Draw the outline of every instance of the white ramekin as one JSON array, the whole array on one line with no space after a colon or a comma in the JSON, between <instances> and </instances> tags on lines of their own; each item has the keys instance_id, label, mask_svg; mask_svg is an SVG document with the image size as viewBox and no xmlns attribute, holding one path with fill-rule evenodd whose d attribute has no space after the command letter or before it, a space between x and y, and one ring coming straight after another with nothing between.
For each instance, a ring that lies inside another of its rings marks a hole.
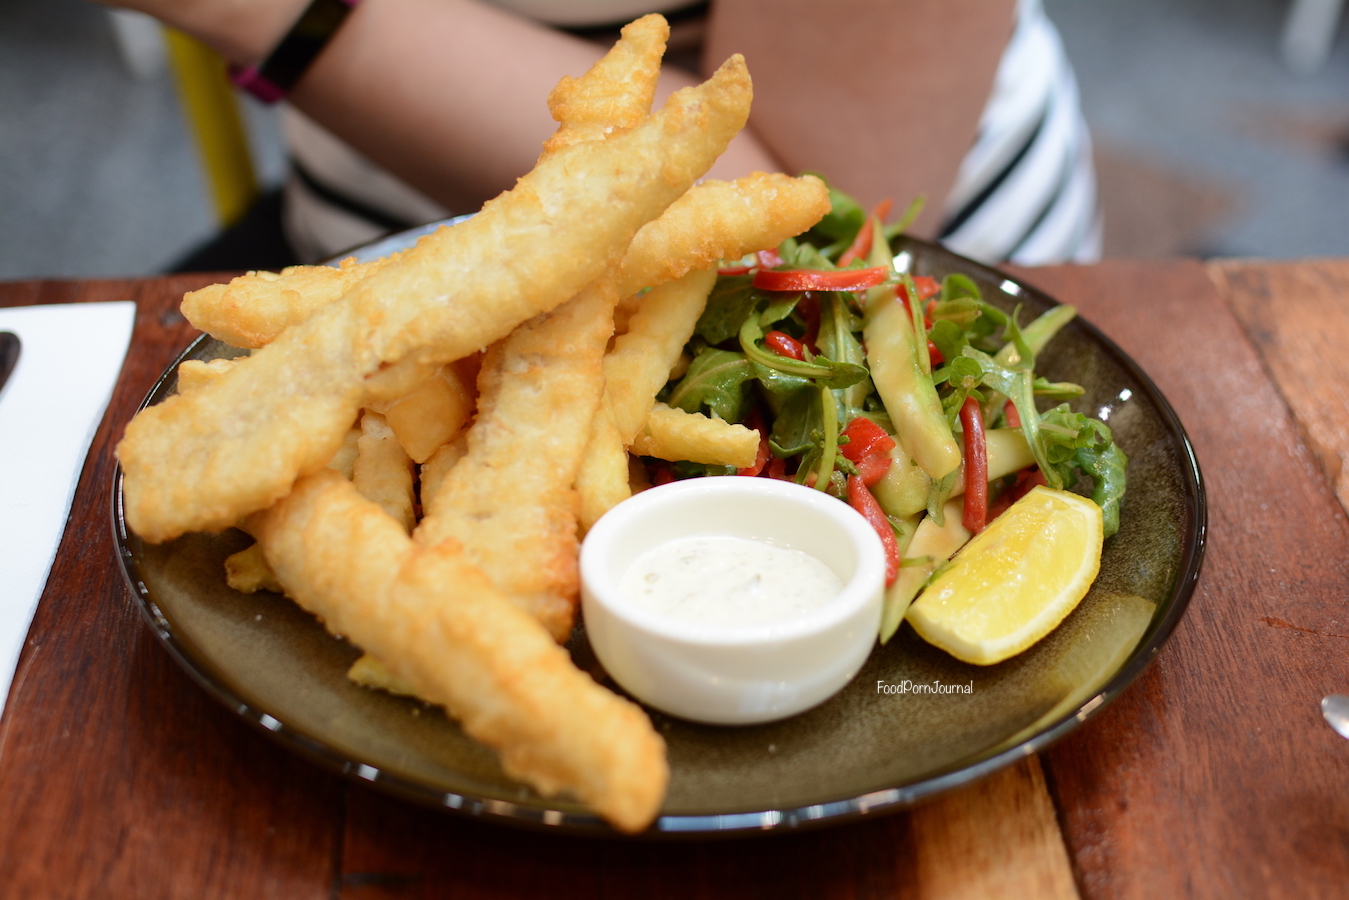
<instances>
[{"instance_id":1,"label":"white ramekin","mask_svg":"<svg viewBox=\"0 0 1349 900\"><path fill-rule=\"evenodd\" d=\"M589 641L608 673L638 700L681 718L719 724L748 724L782 719L822 703L849 682L867 657L877 636L884 583L884 556L880 540L869 524L845 503L806 486L767 478L726 476L689 479L645 490L611 509L587 533L580 556L584 618ZM722 535L754 539L809 553L833 569L845 587L833 601L789 622L760 625L720 626L678 621L631 602L621 590L622 577L634 560L650 549L675 539L698 535Z\"/></svg>"}]
</instances>

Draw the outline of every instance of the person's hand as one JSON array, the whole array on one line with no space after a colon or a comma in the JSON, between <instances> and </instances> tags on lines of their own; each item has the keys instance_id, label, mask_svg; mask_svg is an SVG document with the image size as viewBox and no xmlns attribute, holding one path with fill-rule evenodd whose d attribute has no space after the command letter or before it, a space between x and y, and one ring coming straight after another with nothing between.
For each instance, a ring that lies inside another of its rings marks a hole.
<instances>
[{"instance_id":1,"label":"person's hand","mask_svg":"<svg viewBox=\"0 0 1349 900\"><path fill-rule=\"evenodd\" d=\"M199 38L235 63L252 63L264 58L302 13L307 0L95 0L101 3L147 14L170 26Z\"/></svg>"}]
</instances>

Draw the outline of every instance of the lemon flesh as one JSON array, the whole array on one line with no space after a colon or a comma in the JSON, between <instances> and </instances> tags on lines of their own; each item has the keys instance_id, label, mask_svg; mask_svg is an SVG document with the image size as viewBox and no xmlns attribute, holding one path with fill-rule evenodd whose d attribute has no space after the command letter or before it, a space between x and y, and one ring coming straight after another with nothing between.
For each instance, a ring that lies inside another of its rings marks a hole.
<instances>
[{"instance_id":1,"label":"lemon flesh","mask_svg":"<svg viewBox=\"0 0 1349 900\"><path fill-rule=\"evenodd\" d=\"M921 637L960 660L979 665L991 665L1021 653L1058 626L1086 594L1099 570L1103 539L1102 510L1089 499L1064 491L1038 486L1021 498L956 554L949 567L934 580L909 609L906 617Z\"/></svg>"}]
</instances>

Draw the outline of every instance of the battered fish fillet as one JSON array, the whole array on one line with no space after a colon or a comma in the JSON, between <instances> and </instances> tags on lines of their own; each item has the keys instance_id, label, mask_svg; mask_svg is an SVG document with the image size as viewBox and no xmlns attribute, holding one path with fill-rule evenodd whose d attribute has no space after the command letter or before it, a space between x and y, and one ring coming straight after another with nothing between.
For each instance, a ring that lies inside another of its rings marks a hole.
<instances>
[{"instance_id":1,"label":"battered fish fillet","mask_svg":"<svg viewBox=\"0 0 1349 900\"><path fill-rule=\"evenodd\" d=\"M572 487L590 436L591 422L604 388L602 356L612 329L612 309L618 297L612 274L554 311L531 320L488 350L479 378L479 414L467 433L467 451L424 501L427 514L413 534L419 544L434 545L451 536L462 544L466 557L483 569L499 589L541 621L557 640L564 641L571 631L579 589L577 521L579 499Z\"/></svg>"},{"instance_id":2,"label":"battered fish fillet","mask_svg":"<svg viewBox=\"0 0 1349 900\"><path fill-rule=\"evenodd\" d=\"M474 219L423 238L416 247L360 281L357 286L199 390L144 410L131 422L117 452L125 472L124 493L128 523L144 539L158 543L192 530L219 530L285 496L298 477L317 471L332 457L365 398L365 379L405 360L431 367L463 357L505 336L520 323L571 298L621 258L636 231L677 199L722 151L747 118L751 89L742 58L734 57L703 85L675 93L664 108L628 132L599 143L581 143L550 153L509 192L488 203Z\"/></svg>"},{"instance_id":3,"label":"battered fish fillet","mask_svg":"<svg viewBox=\"0 0 1349 900\"><path fill-rule=\"evenodd\" d=\"M644 288L674 280L688 272L713 266L722 259L735 259L752 252L776 247L785 239L801 233L817 223L830 209L828 190L823 181L813 175L795 177L758 172L731 182L707 180L692 188L658 218L638 232L624 257L620 292L625 298Z\"/></svg>"},{"instance_id":4,"label":"battered fish fillet","mask_svg":"<svg viewBox=\"0 0 1349 900\"><path fill-rule=\"evenodd\" d=\"M414 543L380 507L360 497L349 482L327 471L301 480L290 496L251 521L268 560L295 600L338 632L385 662L391 674L427 699L445 706L469 735L500 751L504 771L547 794L568 789L621 830L637 831L649 825L659 809L669 777L663 742L639 707L606 690L574 666L566 653L537 621L507 599L475 565L471 565L453 539L434 545Z\"/></svg>"},{"instance_id":5,"label":"battered fish fillet","mask_svg":"<svg viewBox=\"0 0 1349 900\"><path fill-rule=\"evenodd\" d=\"M293 266L278 272L250 272L225 284L213 285L185 294L180 310L193 326L236 347L255 349L270 343L281 331L308 318L315 310L340 298L364 277L386 263L386 258L360 264L349 258L338 266ZM564 77L548 98L550 112L561 127L544 145L544 155L581 142L602 140L640 124L650 110L669 29L661 15L649 15L624 26L619 41L590 71L578 78Z\"/></svg>"},{"instance_id":6,"label":"battered fish fillet","mask_svg":"<svg viewBox=\"0 0 1349 900\"><path fill-rule=\"evenodd\" d=\"M185 294L180 309L185 318L196 328L235 347L255 349L270 343L285 328L303 321L319 308L337 300L363 278L389 261L392 256L365 263L357 263L354 258L343 260L339 267L323 266L293 266L276 273L262 271L245 273L224 284L215 284Z\"/></svg>"},{"instance_id":7,"label":"battered fish fillet","mask_svg":"<svg viewBox=\"0 0 1349 900\"><path fill-rule=\"evenodd\" d=\"M433 544L451 535L460 540L468 557L483 568L496 586L541 621L560 642L571 632L579 588L576 529L577 497L572 487L603 386L601 358L612 331L612 311L618 297L613 270L560 308L529 321L490 349L480 370L478 415L466 438L463 456L448 472L433 471L433 483L424 486L423 499L428 517L417 530L417 540ZM649 16L625 27L619 44L580 79L564 79L550 97L550 110L561 126L543 149L546 157L580 142L602 140L635 127L647 116L654 93L668 29L663 17Z\"/></svg>"},{"instance_id":8,"label":"battered fish fillet","mask_svg":"<svg viewBox=\"0 0 1349 900\"><path fill-rule=\"evenodd\" d=\"M622 27L620 41L581 78L564 77L549 95L548 103L551 115L561 126L543 145L544 155L581 142L605 140L613 134L629 130L639 124L650 111L669 34L669 25L662 16L652 13Z\"/></svg>"}]
</instances>

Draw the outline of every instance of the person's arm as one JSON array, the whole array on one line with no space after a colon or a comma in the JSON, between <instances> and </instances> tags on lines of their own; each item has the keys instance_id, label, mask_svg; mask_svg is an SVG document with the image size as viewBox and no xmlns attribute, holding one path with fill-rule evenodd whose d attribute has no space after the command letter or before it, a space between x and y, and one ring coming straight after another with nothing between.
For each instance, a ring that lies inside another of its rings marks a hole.
<instances>
[{"instance_id":1,"label":"person's arm","mask_svg":"<svg viewBox=\"0 0 1349 900\"><path fill-rule=\"evenodd\" d=\"M293 90L290 102L372 160L456 212L476 209L533 167L542 144L555 127L547 108L547 96L561 76L583 74L607 49L475 0L362 0ZM235 63L252 64L265 57L298 17L308 0L109 0L143 10L206 41ZM748 135L736 141L709 174L715 177L736 177L757 169L775 171L779 168ZM691 74L668 70L662 79L663 94L696 80Z\"/></svg>"},{"instance_id":2,"label":"person's arm","mask_svg":"<svg viewBox=\"0 0 1349 900\"><path fill-rule=\"evenodd\" d=\"M749 128L788 172L817 171L868 206L890 197L899 210L920 193L927 204L916 230L931 235L940 223L942 206L966 151L971 146L1003 52L1012 32L1016 0L848 0L827 4L805 0L715 0L705 50L708 64L733 51L744 54L755 83L755 99Z\"/></svg>"}]
</instances>

